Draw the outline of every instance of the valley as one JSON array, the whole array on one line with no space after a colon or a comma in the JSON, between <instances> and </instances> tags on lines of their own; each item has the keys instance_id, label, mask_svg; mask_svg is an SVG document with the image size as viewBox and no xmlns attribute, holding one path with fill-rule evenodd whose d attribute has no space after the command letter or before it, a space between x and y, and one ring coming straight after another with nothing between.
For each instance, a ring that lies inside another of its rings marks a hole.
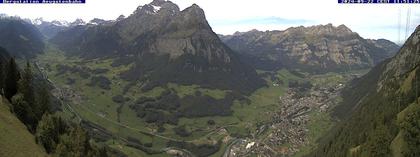
<instances>
[{"instance_id":1,"label":"valley","mask_svg":"<svg viewBox=\"0 0 420 157\"><path fill-rule=\"evenodd\" d=\"M420 156L420 112L419 101L420 25L402 46L400 39L395 43L391 39L371 38L349 21L346 25L333 21L325 23L284 19L259 19L271 23L291 22L284 30L253 30L241 32L242 28L234 26L236 34L217 34L213 30L213 22L206 19L214 20L213 13L208 14L199 5L183 3L179 6L170 0L152 0L135 8L128 14L105 20L96 17L88 22L78 18L72 22L54 20L45 22L42 18L30 19L0 14L0 46L0 129L4 134L0 143L0 156L17 156L30 154L33 150L34 156L95 157L303 157L415 157ZM410 32L406 26L406 37ZM247 23L233 20L229 22Z\"/></svg>"},{"instance_id":2,"label":"valley","mask_svg":"<svg viewBox=\"0 0 420 157\"><path fill-rule=\"evenodd\" d=\"M156 87L149 91L142 91L140 86L133 85L115 76L127 69L131 65L112 67L112 59L103 59L85 60L75 57L67 56L50 44L49 51L37 57L36 61L42 71L57 88L52 92L67 105L61 113L74 121L82 121L96 127L87 127L97 134L99 140L126 154L164 156L168 153L194 154L209 153L205 155L219 156L223 154L234 157L235 152L244 148L248 142L243 141L257 141L250 154L273 153L273 149L265 149L265 144L275 149L275 154L306 154L308 150L314 148L316 141L334 123L329 114L330 110L337 102L337 94L347 81L364 71L358 71L350 72L345 74L333 73L318 75L310 75L297 72L290 72L284 69L277 72L259 71L257 72L267 80L267 86L259 89L242 100L235 100L230 108L232 113L228 115L196 117L182 117L171 123L152 121L146 117L140 117L133 106L143 97L152 98L158 98L169 89L181 98L199 93L217 100L223 100L229 91L205 88L195 85L188 86L170 83L163 87ZM84 76L84 71L102 71L99 73L90 72L90 76ZM92 79L102 77L107 83ZM190 147L196 147L195 152L188 152L195 149ZM122 95L121 100L115 98ZM235 144L236 140L241 142ZM132 85L127 89L123 88Z\"/></svg>"}]
</instances>

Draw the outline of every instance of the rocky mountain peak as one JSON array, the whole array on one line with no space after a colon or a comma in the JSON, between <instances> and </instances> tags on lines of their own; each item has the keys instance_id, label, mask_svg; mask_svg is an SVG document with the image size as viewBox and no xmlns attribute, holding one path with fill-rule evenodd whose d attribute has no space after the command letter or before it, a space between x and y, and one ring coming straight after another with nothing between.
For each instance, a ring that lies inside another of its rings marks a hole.
<instances>
[{"instance_id":1,"label":"rocky mountain peak","mask_svg":"<svg viewBox=\"0 0 420 157\"><path fill-rule=\"evenodd\" d=\"M285 30L284 33L286 35L296 36L297 35L304 35L302 36L313 35L320 36L324 35L341 36L356 35L357 33L352 32L348 27L344 25L334 26L330 23L329 24L323 25L319 25L306 27L302 26L296 27L292 27Z\"/></svg>"},{"instance_id":2,"label":"rocky mountain peak","mask_svg":"<svg viewBox=\"0 0 420 157\"><path fill-rule=\"evenodd\" d=\"M200 19L204 19L205 21L205 17L204 10L197 5L198 4L193 4L193 5L189 7L182 11L185 13L191 16L192 17L193 17Z\"/></svg>"},{"instance_id":3,"label":"rocky mountain peak","mask_svg":"<svg viewBox=\"0 0 420 157\"><path fill-rule=\"evenodd\" d=\"M172 24L177 25L179 29L195 31L200 30L207 30L210 32L212 32L211 28L206 19L204 11L198 5L194 4L193 5L187 8L180 12L180 13L176 18L176 20L173 20Z\"/></svg>"},{"instance_id":4,"label":"rocky mountain peak","mask_svg":"<svg viewBox=\"0 0 420 157\"><path fill-rule=\"evenodd\" d=\"M124 15L120 15L116 20L116 21L120 21L126 18Z\"/></svg>"},{"instance_id":5,"label":"rocky mountain peak","mask_svg":"<svg viewBox=\"0 0 420 157\"><path fill-rule=\"evenodd\" d=\"M139 6L134 13L134 14L138 14L142 15L146 14L147 15L155 15L159 13L160 14L164 13L165 14L170 13L168 14L173 15L181 10L179 8L177 5L170 1L164 0L155 0L150 3L143 6Z\"/></svg>"},{"instance_id":6,"label":"rocky mountain peak","mask_svg":"<svg viewBox=\"0 0 420 157\"><path fill-rule=\"evenodd\" d=\"M166 3L171 1L163 0L153 0L150 4L152 5L161 6Z\"/></svg>"},{"instance_id":7,"label":"rocky mountain peak","mask_svg":"<svg viewBox=\"0 0 420 157\"><path fill-rule=\"evenodd\" d=\"M72 26L84 25L87 23L83 20L81 19L77 19L73 22L69 24Z\"/></svg>"},{"instance_id":8,"label":"rocky mountain peak","mask_svg":"<svg viewBox=\"0 0 420 157\"><path fill-rule=\"evenodd\" d=\"M50 22L52 23L50 24L57 26L64 26L62 27L70 25L69 23L65 21L60 21L54 20Z\"/></svg>"},{"instance_id":9,"label":"rocky mountain peak","mask_svg":"<svg viewBox=\"0 0 420 157\"><path fill-rule=\"evenodd\" d=\"M330 23L326 25L319 25L306 28L308 30L307 33L314 34L326 34L324 35L332 34L341 36L346 35L353 34L353 33L347 26L343 25L343 24L336 27ZM303 29L305 29L304 27Z\"/></svg>"},{"instance_id":10,"label":"rocky mountain peak","mask_svg":"<svg viewBox=\"0 0 420 157\"><path fill-rule=\"evenodd\" d=\"M343 32L347 32L351 33L352 32L348 27L343 24L340 25L336 28L340 30Z\"/></svg>"},{"instance_id":11,"label":"rocky mountain peak","mask_svg":"<svg viewBox=\"0 0 420 157\"><path fill-rule=\"evenodd\" d=\"M96 18L92 19L90 22L89 20L89 24L92 24L97 25L102 24L106 22L107 21L102 19Z\"/></svg>"},{"instance_id":12,"label":"rocky mountain peak","mask_svg":"<svg viewBox=\"0 0 420 157\"><path fill-rule=\"evenodd\" d=\"M34 19L32 22L31 20L32 24L36 25L40 25L45 22L43 19L44 18L38 18Z\"/></svg>"}]
</instances>

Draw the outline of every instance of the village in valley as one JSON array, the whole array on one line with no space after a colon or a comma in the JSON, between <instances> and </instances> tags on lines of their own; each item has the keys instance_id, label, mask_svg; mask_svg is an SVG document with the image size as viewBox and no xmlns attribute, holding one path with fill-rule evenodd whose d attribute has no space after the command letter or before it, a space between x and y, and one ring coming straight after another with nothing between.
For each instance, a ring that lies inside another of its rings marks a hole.
<instances>
[{"instance_id":1,"label":"village in valley","mask_svg":"<svg viewBox=\"0 0 420 157\"><path fill-rule=\"evenodd\" d=\"M333 86L323 87L315 87L302 92L299 88L289 88L285 94L279 97L279 102L282 107L278 110L271 113L272 121L269 123L261 126L254 137L240 140L233 144L228 154L225 154L226 157L243 156L248 156L251 154L256 154L259 156L292 156L300 151L300 149L310 144L313 137L309 136L311 119L315 117L312 115L326 115L334 105L338 103L339 99L339 94L344 85L339 83Z\"/></svg>"}]
</instances>

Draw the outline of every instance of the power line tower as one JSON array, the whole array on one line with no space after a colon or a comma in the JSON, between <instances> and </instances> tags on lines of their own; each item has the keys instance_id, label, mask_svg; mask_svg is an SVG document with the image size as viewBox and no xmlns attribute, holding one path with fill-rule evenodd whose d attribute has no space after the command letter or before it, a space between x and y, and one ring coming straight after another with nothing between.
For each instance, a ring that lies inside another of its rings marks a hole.
<instances>
[{"instance_id":1,"label":"power line tower","mask_svg":"<svg viewBox=\"0 0 420 157\"><path fill-rule=\"evenodd\" d=\"M407 10L406 23L405 38L407 40L409 34L411 22L411 10L409 7Z\"/></svg>"},{"instance_id":2,"label":"power line tower","mask_svg":"<svg viewBox=\"0 0 420 157\"><path fill-rule=\"evenodd\" d=\"M397 42L400 43L401 43L401 38L400 40L401 34L401 8L399 8L398 13L398 38Z\"/></svg>"},{"instance_id":3,"label":"power line tower","mask_svg":"<svg viewBox=\"0 0 420 157\"><path fill-rule=\"evenodd\" d=\"M419 103L419 99L418 96L419 98L418 91L419 88L418 83L418 76L416 73L415 78L415 86L416 90L415 88L416 92L416 95L415 96L417 105Z\"/></svg>"}]
</instances>

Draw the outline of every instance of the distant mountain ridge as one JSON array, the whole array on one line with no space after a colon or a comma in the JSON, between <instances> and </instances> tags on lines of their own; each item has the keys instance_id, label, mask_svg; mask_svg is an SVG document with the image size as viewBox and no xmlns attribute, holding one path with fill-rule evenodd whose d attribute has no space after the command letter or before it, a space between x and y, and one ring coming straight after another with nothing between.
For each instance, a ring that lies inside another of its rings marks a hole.
<instances>
[{"instance_id":1,"label":"distant mountain ridge","mask_svg":"<svg viewBox=\"0 0 420 157\"><path fill-rule=\"evenodd\" d=\"M115 21L111 20L104 20L96 18L95 18L88 22L86 22L81 19L76 19L76 20L72 22L64 21L52 20L54 21L46 21L41 18L38 18L34 20L27 20L31 23L38 28L40 32L44 35L45 38L50 39L52 38L60 32L73 27L84 25L98 25L109 24Z\"/></svg>"},{"instance_id":2,"label":"distant mountain ridge","mask_svg":"<svg viewBox=\"0 0 420 157\"><path fill-rule=\"evenodd\" d=\"M336 27L331 24L306 27L295 27L289 28L283 31L268 31L264 32L256 30L241 33L241 32L226 36L220 35L220 38L230 47L250 60L257 68L268 69L274 69L284 67L312 72L319 72L338 71L364 68L368 68L373 66L387 58L391 57L398 51L399 46L385 39L375 40L364 39L344 25L341 25Z\"/></svg>"}]
</instances>

